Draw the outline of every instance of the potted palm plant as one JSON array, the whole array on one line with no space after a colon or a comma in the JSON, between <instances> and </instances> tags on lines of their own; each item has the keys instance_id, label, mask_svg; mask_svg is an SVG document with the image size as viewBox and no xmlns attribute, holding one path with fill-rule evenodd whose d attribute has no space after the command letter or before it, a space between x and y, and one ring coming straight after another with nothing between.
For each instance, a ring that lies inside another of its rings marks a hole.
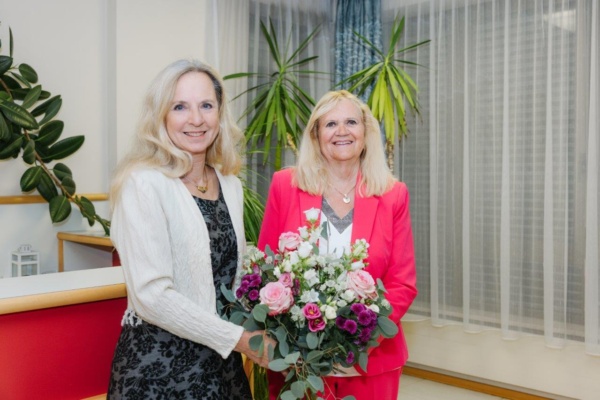
<instances>
[{"instance_id":1,"label":"potted palm plant","mask_svg":"<svg viewBox=\"0 0 600 400\"><path fill-rule=\"evenodd\" d=\"M300 136L316 101L299 85L299 76L321 73L304 67L319 56L300 58L300 54L304 51L319 29L314 30L293 50L288 49L290 38L286 39L286 45L282 48L276 34L272 21L270 21L269 30L261 20L260 25L261 31L269 47L271 59L276 68L275 73L247 72L237 73L225 76L225 80L229 79L257 77L260 81L257 85L249 88L233 99L246 95L255 95L239 119L248 117L249 121L245 130L245 134L249 147L249 151L255 151L260 150L263 154L263 164L268 161L271 148L271 139L275 137L275 153L274 168L278 171L281 167L283 153L288 146L295 150L298 144Z\"/></svg>"},{"instance_id":2,"label":"potted palm plant","mask_svg":"<svg viewBox=\"0 0 600 400\"><path fill-rule=\"evenodd\" d=\"M405 116L406 112L406 105L417 114L419 113L419 105L417 100L418 86L406 71L398 66L399 64L417 66L419 64L399 58L400 55L430 42L427 40L396 50L405 26L405 19L396 17L393 23L389 47L386 52L373 44L365 37L355 31L354 33L362 43L376 54L378 61L355 73L337 84L340 85L349 84L349 91L353 92L360 96L368 89L372 89L367 102L377 120L383 124L386 140L387 166L393 171L393 155L397 131L399 141L408 133Z\"/></svg>"}]
</instances>

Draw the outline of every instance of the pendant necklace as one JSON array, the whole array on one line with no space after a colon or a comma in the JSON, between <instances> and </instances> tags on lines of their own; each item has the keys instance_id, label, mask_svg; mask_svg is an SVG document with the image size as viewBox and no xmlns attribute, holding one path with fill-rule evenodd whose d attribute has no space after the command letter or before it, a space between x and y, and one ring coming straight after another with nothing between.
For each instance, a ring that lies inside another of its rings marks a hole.
<instances>
[{"instance_id":1,"label":"pendant necklace","mask_svg":"<svg viewBox=\"0 0 600 400\"><path fill-rule=\"evenodd\" d=\"M206 181L206 185L201 185L190 180L187 176L188 175L184 176L184 178L185 180L195 186L198 191L204 194L205 193L207 192L208 188L208 181L206 173L206 168L204 168L203 172L204 178L205 183Z\"/></svg>"},{"instance_id":2,"label":"pendant necklace","mask_svg":"<svg viewBox=\"0 0 600 400\"><path fill-rule=\"evenodd\" d=\"M348 193L344 193L337 189L335 186L331 185L331 187L344 197L342 199L345 204L349 204L351 201L349 195L356 185L356 183L346 192Z\"/></svg>"}]
</instances>

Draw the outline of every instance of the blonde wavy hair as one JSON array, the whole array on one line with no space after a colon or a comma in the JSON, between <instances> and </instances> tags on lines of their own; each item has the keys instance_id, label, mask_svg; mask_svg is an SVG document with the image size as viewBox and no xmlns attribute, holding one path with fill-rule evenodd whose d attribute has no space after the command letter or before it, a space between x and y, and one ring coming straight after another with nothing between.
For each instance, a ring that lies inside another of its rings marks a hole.
<instances>
[{"instance_id":1,"label":"blonde wavy hair","mask_svg":"<svg viewBox=\"0 0 600 400\"><path fill-rule=\"evenodd\" d=\"M365 130L365 146L360 156L360 163L361 178L358 184L360 196L380 196L391 188L395 180L386 163L386 159L379 125L368 106L356 96L345 90L327 92L316 105L309 119L301 140L294 177L294 183L301 189L313 195L322 195L328 184L328 164L321 151L319 143L319 119L332 110L343 100L350 100L361 112Z\"/></svg>"},{"instance_id":2,"label":"blonde wavy hair","mask_svg":"<svg viewBox=\"0 0 600 400\"><path fill-rule=\"evenodd\" d=\"M229 109L222 78L212 67L197 60L178 60L164 68L151 83L146 93L131 150L118 165L113 178L110 191L111 209L117 201L124 182L133 170L141 168L152 168L160 171L169 177L178 178L189 172L192 167L192 156L189 152L179 149L171 140L166 129L165 120L170 108L178 80L187 73L198 72L206 74L212 81L218 103L219 131L215 140L207 150L206 163L219 170L225 175L239 173L242 164L241 149L243 134L236 124Z\"/></svg>"}]
</instances>

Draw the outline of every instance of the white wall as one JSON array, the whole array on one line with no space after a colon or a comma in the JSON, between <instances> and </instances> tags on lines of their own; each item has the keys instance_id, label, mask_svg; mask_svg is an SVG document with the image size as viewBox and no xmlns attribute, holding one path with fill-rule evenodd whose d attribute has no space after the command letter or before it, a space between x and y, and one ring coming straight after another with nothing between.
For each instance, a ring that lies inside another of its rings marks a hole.
<instances>
[{"instance_id":1,"label":"white wall","mask_svg":"<svg viewBox=\"0 0 600 400\"><path fill-rule=\"evenodd\" d=\"M127 150L139 112L142 97L146 87L159 70L177 58L204 58L204 21L207 0L178 0L174 1L150 0L0 0L0 38L3 44L2 54L7 55L9 48L8 27L13 30L15 62L29 64L37 71L43 88L64 98L62 108L57 118L66 122L63 137L85 134L85 143L77 152L63 161L73 170L78 193L107 193L113 167ZM0 205L0 276L9 276L10 255L20 244L29 243L40 253L42 272L57 271L57 232L90 229L75 208L66 223L52 224L45 204L32 205ZM110 253L70 243L65 243L65 270L92 268L110 265ZM0 161L0 196L21 195L19 179L28 166L20 159ZM99 215L109 218L108 202L100 202L96 204Z\"/></svg>"}]
</instances>

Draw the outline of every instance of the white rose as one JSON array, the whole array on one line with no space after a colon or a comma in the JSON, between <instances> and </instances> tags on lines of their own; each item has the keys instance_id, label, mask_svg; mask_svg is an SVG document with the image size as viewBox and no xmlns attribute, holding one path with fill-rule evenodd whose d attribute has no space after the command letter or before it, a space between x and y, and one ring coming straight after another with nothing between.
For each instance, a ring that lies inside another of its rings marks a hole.
<instances>
[{"instance_id":1,"label":"white rose","mask_svg":"<svg viewBox=\"0 0 600 400\"><path fill-rule=\"evenodd\" d=\"M305 226L303 226L298 228L299 234L302 239L305 240L309 238L308 228Z\"/></svg>"},{"instance_id":2,"label":"white rose","mask_svg":"<svg viewBox=\"0 0 600 400\"><path fill-rule=\"evenodd\" d=\"M330 306L326 306L325 309L325 317L330 320L332 320L336 318L337 316L337 311L334 307Z\"/></svg>"},{"instance_id":3,"label":"white rose","mask_svg":"<svg viewBox=\"0 0 600 400\"><path fill-rule=\"evenodd\" d=\"M297 251L296 251L289 253L289 261L292 266L294 266L300 262L300 259Z\"/></svg>"},{"instance_id":4,"label":"white rose","mask_svg":"<svg viewBox=\"0 0 600 400\"><path fill-rule=\"evenodd\" d=\"M280 277L281 273L280 269L279 267L275 267L273 271L274 276L278 278Z\"/></svg>"},{"instance_id":5,"label":"white rose","mask_svg":"<svg viewBox=\"0 0 600 400\"><path fill-rule=\"evenodd\" d=\"M308 221L313 222L317 221L320 215L320 209L315 208L311 208L311 209L304 211L306 218Z\"/></svg>"},{"instance_id":6,"label":"white rose","mask_svg":"<svg viewBox=\"0 0 600 400\"><path fill-rule=\"evenodd\" d=\"M343 300L347 301L348 302L352 302L355 298L355 292L352 290L348 289L343 292L341 296Z\"/></svg>"},{"instance_id":7,"label":"white rose","mask_svg":"<svg viewBox=\"0 0 600 400\"><path fill-rule=\"evenodd\" d=\"M364 263L361 261L356 261L351 264L351 269L354 271L362 269L365 267Z\"/></svg>"},{"instance_id":8,"label":"white rose","mask_svg":"<svg viewBox=\"0 0 600 400\"><path fill-rule=\"evenodd\" d=\"M298 255L302 258L304 259L308 257L311 253L313 249L313 247L310 243L304 242L302 242L298 247Z\"/></svg>"},{"instance_id":9,"label":"white rose","mask_svg":"<svg viewBox=\"0 0 600 400\"><path fill-rule=\"evenodd\" d=\"M373 311L373 312L378 313L379 313L380 309L379 308L376 304L372 304L367 307Z\"/></svg>"}]
</instances>

